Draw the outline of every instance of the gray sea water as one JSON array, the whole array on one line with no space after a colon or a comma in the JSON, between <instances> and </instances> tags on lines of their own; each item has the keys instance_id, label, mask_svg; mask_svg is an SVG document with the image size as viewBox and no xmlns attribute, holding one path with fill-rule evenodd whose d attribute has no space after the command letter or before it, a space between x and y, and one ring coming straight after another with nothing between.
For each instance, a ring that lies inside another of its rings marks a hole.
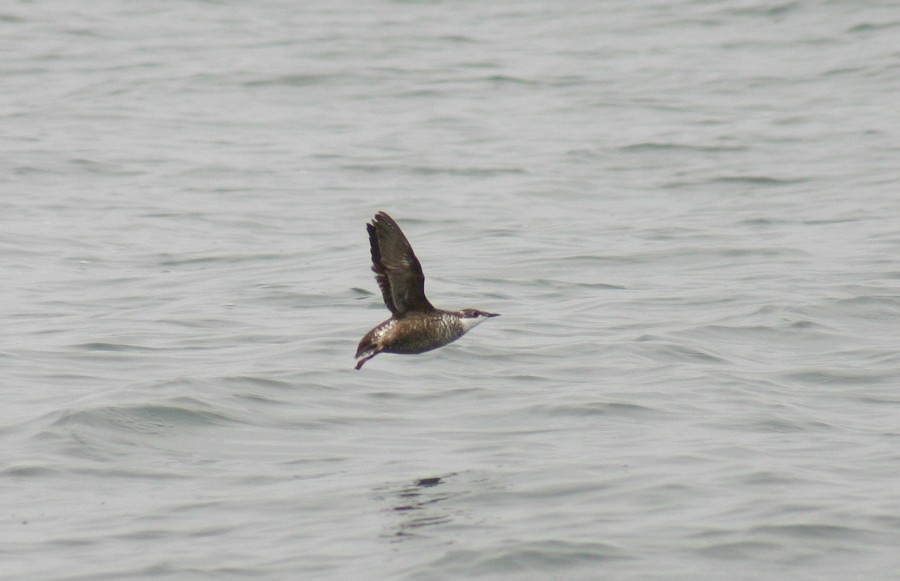
<instances>
[{"instance_id":1,"label":"gray sea water","mask_svg":"<svg viewBox=\"0 0 900 581\"><path fill-rule=\"evenodd\" d=\"M0 577L7 579L897 579L900 562L900 7L895 1L763 0L524 1L520 2L211 0L52 2L9 0L0 6ZM424 266L429 297L440 308L474 307L502 313L451 346L420 356L381 355L356 372L352 355L362 334L388 316L371 272L365 224L380 209L400 222Z\"/></svg>"}]
</instances>

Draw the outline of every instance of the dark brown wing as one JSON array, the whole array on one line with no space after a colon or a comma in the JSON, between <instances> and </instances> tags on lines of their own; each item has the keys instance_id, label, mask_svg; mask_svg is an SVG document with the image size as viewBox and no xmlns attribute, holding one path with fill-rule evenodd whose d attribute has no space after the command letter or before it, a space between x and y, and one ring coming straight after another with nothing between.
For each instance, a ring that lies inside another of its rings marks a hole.
<instances>
[{"instance_id":1,"label":"dark brown wing","mask_svg":"<svg viewBox=\"0 0 900 581\"><path fill-rule=\"evenodd\" d=\"M387 308L395 315L399 316L409 311L429 311L435 309L425 297L424 286L424 277L421 266L408 241L395 221L384 212L378 212L371 223L367 224L374 272Z\"/></svg>"}]
</instances>

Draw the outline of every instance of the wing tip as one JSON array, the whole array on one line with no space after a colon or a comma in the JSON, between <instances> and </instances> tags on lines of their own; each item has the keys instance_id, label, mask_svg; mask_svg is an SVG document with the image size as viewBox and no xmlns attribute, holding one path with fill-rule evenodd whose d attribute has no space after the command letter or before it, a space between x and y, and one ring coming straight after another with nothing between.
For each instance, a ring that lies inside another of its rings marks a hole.
<instances>
[{"instance_id":1,"label":"wing tip","mask_svg":"<svg viewBox=\"0 0 900 581\"><path fill-rule=\"evenodd\" d=\"M374 226L382 226L386 225L390 227L398 227L396 222L390 215L383 211L377 211L371 223Z\"/></svg>"}]
</instances>

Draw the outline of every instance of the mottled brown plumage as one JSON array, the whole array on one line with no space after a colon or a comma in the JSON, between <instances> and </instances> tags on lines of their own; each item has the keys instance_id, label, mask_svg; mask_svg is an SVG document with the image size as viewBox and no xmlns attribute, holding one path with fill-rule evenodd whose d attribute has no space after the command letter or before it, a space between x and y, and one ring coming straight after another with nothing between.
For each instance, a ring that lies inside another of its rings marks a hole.
<instances>
[{"instance_id":1,"label":"mottled brown plumage","mask_svg":"<svg viewBox=\"0 0 900 581\"><path fill-rule=\"evenodd\" d=\"M373 220L367 226L374 272L385 304L392 314L390 318L369 331L360 341L355 357L360 358L355 367L359 370L365 362L382 352L405 354L416 354L432 350L454 341L485 319L499 315L472 309L465 309L453 312L437 309L426 298L424 288L424 277L421 266L405 236L395 221L384 212L378 212Z\"/></svg>"}]
</instances>

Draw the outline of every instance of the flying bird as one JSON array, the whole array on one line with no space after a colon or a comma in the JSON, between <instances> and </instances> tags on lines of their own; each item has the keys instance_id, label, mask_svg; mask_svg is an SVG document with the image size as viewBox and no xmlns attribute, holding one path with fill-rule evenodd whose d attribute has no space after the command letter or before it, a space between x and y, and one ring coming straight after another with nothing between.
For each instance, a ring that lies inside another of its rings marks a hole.
<instances>
[{"instance_id":1,"label":"flying bird","mask_svg":"<svg viewBox=\"0 0 900 581\"><path fill-rule=\"evenodd\" d=\"M435 308L426 297L424 289L425 280L420 263L407 239L396 222L386 212L378 212L371 223L367 224L374 273L386 306L391 313L391 317L370 330L360 341L355 357L360 358L355 367L358 371L367 361L380 353L417 354L436 349L457 340L468 331L488 318L500 315L470 308L457 311L448 311Z\"/></svg>"}]
</instances>

